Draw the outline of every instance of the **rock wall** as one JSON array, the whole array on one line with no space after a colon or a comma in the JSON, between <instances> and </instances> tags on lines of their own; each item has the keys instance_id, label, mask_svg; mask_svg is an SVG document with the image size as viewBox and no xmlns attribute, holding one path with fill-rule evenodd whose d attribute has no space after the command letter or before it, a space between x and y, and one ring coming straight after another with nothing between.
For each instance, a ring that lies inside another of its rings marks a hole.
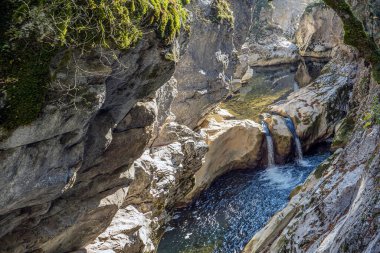
<instances>
[{"instance_id":1,"label":"rock wall","mask_svg":"<svg viewBox=\"0 0 380 253\"><path fill-rule=\"evenodd\" d=\"M367 87L365 94L355 94L356 98L352 97L350 102L355 103L359 102L350 112L354 114L358 122L347 146L343 149L339 149L324 163L319 166L302 187L298 189L288 206L273 217L264 229L258 232L247 246L243 252L378 252L380 248L378 227L379 221L378 217L380 201L378 197L380 156L379 148L380 129L377 124L369 128L363 128L363 124L360 120L362 114L370 109L373 105L373 97L379 94L380 89L377 83L368 79L369 72L363 68L360 77L355 84L355 89L363 85ZM365 83L362 82L363 78L367 78Z\"/></svg>"},{"instance_id":2,"label":"rock wall","mask_svg":"<svg viewBox=\"0 0 380 253\"><path fill-rule=\"evenodd\" d=\"M359 66L356 52L351 48L342 45L334 53L334 57L325 67L322 72L321 76L309 85L290 95L285 101L281 101L271 106L271 111L278 114L291 117L296 126L297 133L301 140L305 150L308 150L312 145L326 140L334 134L335 128L339 121L345 117L348 111L348 102L353 85L357 81L358 73L362 70L363 66Z\"/></svg>"},{"instance_id":3,"label":"rock wall","mask_svg":"<svg viewBox=\"0 0 380 253\"><path fill-rule=\"evenodd\" d=\"M208 145L209 149L204 158L204 162L202 166L194 175L194 179L195 181L191 192L189 192L184 200L185 203L189 202L203 190L208 187L218 177L234 169L239 169L254 168L261 163L262 156L262 151L264 136L262 129L260 125L250 120L223 120L219 122L212 120L207 126L201 130L201 134L203 134Z\"/></svg>"},{"instance_id":4,"label":"rock wall","mask_svg":"<svg viewBox=\"0 0 380 253\"><path fill-rule=\"evenodd\" d=\"M199 125L206 114L216 107L218 103L228 95L230 90L230 82L237 64L236 53L240 48L246 37L251 24L252 14L251 9L254 4L253 0L237 2L231 1L231 9L234 14L234 22L232 23L226 21L220 22L216 22L210 5L212 1L199 1L190 8L192 15L192 31L190 35L189 42L186 52L178 64L174 75L178 82L178 95L173 104L172 110L178 123L194 128Z\"/></svg>"},{"instance_id":5,"label":"rock wall","mask_svg":"<svg viewBox=\"0 0 380 253\"><path fill-rule=\"evenodd\" d=\"M317 2L309 5L306 9L300 20L299 28L297 30L295 34L296 43L299 48L299 52L301 56L324 58L330 58L333 49L343 43L343 25L337 14L322 2Z\"/></svg>"},{"instance_id":6,"label":"rock wall","mask_svg":"<svg viewBox=\"0 0 380 253\"><path fill-rule=\"evenodd\" d=\"M257 166L266 163L265 141L261 126L250 120L239 121L224 112L205 122L205 117L233 88L233 78L241 78L251 66L276 64L297 61L300 53L295 43L302 46L301 55L324 56L327 51L334 58L325 68L322 75L311 84L272 107L272 115L265 118L273 134L278 162L284 162L292 151L292 137L280 115L292 117L306 150L315 143L328 139L335 133L347 133L341 120L359 106L357 120L370 106L370 99L378 90L369 77L368 68L352 48L336 45L340 43L340 35L330 36L323 28L322 16L330 23L336 18L331 11L315 6L302 16L303 11L311 1L278 1L250 0L230 3L235 23L214 20L211 1L198 0L189 5L191 34L185 32L170 46L164 46L151 31L132 49L127 52L112 51L99 48L85 54L75 51L61 51L51 62L51 73L55 78L51 85L45 108L38 119L29 125L18 128L10 134L0 130L0 252L154 252L160 233L159 229L170 216L170 209L192 200L198 193L210 185L214 179L230 170ZM378 166L378 128L373 127L363 132L357 131L350 151L355 152L367 142L371 144L358 161L352 161L352 166L358 166L357 175L368 178L362 188L356 179L339 186L339 180L332 181L320 197L328 196L328 190L348 188L351 195L340 194L345 205L348 197L363 191L364 206L378 210L378 203L372 198L377 182L370 177ZM339 155L341 167L330 167L321 175L344 180L352 168L342 164L348 156L341 149ZM376 241L370 238L370 231L376 212L368 211L369 226L362 226L353 219L347 219L369 234L363 241L361 248L376 248ZM284 212L286 220L269 235L284 233L287 243L293 239L285 228L298 210L291 205ZM273 237L260 235L260 250L275 244ZM326 209L325 214L336 220L346 216L341 213L330 215L333 209L342 206L338 203ZM312 195L296 196L292 201L308 201ZM310 187L316 190L321 186L320 180L311 180ZM356 239L354 234L346 231L343 237L352 241ZM321 225L318 235L327 234L327 228ZM327 239L324 247L339 247ZM301 227L296 234L307 239ZM370 152L375 153L370 164L367 159ZM320 51L316 45L324 45L325 51ZM196 127L202 128L199 133L193 132ZM344 171L336 175L331 172L337 170ZM281 245L288 250L291 243ZM310 249L321 247L315 243ZM341 232L336 230L329 238ZM356 215L358 208L349 215ZM336 25L333 31L340 31Z\"/></svg>"},{"instance_id":7,"label":"rock wall","mask_svg":"<svg viewBox=\"0 0 380 253\"><path fill-rule=\"evenodd\" d=\"M314 0L292 1L287 1L275 0L270 2L263 0L257 0L253 12L254 14L253 21L248 38L243 45L238 57L240 65L235 74L236 78L242 78L249 67L256 66L264 66L296 62L299 60L299 56L298 49L295 43L295 32L298 28L298 24L305 9Z\"/></svg>"},{"instance_id":8,"label":"rock wall","mask_svg":"<svg viewBox=\"0 0 380 253\"><path fill-rule=\"evenodd\" d=\"M51 96L40 118L31 124L17 129L1 142L1 175L2 180L1 215L1 241L0 252L27 252L38 250L45 252L65 252L80 248L93 240L108 226L122 203L123 189L133 181L126 172L135 159L141 156L153 133L153 125L157 109L148 100L154 97L154 92L172 76L175 66L174 62L164 60L162 56L166 50L178 50L174 48L164 48L154 34L150 34L128 53L114 52L106 52L100 49L89 55L82 55L76 52L63 52L52 65L56 79L52 86ZM69 86L78 91L78 97L64 96ZM68 53L72 55L67 63L62 66L60 58ZM55 96L67 100L55 100Z\"/></svg>"},{"instance_id":9,"label":"rock wall","mask_svg":"<svg viewBox=\"0 0 380 253\"><path fill-rule=\"evenodd\" d=\"M167 211L177 204L193 187L193 175L202 165L202 159L208 149L202 138L186 126L195 127L204 114L228 93L228 75L234 71L234 49L245 37L243 33L250 24L251 2L247 1L242 5L233 4L231 8L235 11L236 29L241 32L234 41L231 23L218 23L211 15L211 2L193 1L190 16L191 36L185 30L172 46L164 46L154 33L150 32L132 49L127 52L112 51L99 48L91 52L64 51L58 54L51 63L51 74L54 78L44 110L38 119L29 125L18 128L10 134L1 130L0 155L1 159L0 252L67 252L77 250L97 252L154 252L159 235L158 229L168 217ZM200 97L194 97L186 91L199 90ZM182 60L176 64L179 56L183 56ZM176 116L178 122L185 125L174 123Z\"/></svg>"},{"instance_id":10,"label":"rock wall","mask_svg":"<svg viewBox=\"0 0 380 253\"><path fill-rule=\"evenodd\" d=\"M247 253L256 252L366 252L371 253L380 251L379 217L379 185L380 151L379 141L380 135L380 128L374 117L374 111L378 104L378 98L380 94L380 86L371 76L371 66L362 59L355 49L339 46L340 53L335 53L332 60L325 68L321 77L321 87L326 84L332 83L337 87L341 86L343 81L352 86L345 95L336 96L332 101L327 103L329 108L338 108L332 110L332 117L322 117L329 120L324 123L317 119L318 125L311 136L307 126L302 119L297 126L297 132L306 139L314 139L318 136L323 136L329 132L336 132L333 143L336 150L333 155L316 169L303 186L297 188L291 193L292 198L289 204L272 218L265 227L256 234L243 251ZM309 97L310 88L306 87L304 92L292 96L285 102L272 108L281 113L293 111L289 108L297 101L304 104L305 111L294 112L292 117L301 117L307 113L309 106L320 107L318 100L310 103ZM378 1L350 1L352 7L357 16L363 20L368 30L368 10L375 5ZM317 99L330 92L335 92L339 90L328 89L327 92L314 91L313 97ZM372 115L369 122L368 115ZM329 79L336 76L335 80Z\"/></svg>"}]
</instances>

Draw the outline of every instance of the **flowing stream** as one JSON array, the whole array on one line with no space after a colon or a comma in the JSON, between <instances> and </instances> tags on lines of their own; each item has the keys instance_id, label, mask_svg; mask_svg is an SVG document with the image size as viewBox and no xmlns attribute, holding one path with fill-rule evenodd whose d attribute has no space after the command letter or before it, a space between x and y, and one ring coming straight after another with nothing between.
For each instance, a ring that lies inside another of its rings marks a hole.
<instances>
[{"instance_id":1,"label":"flowing stream","mask_svg":"<svg viewBox=\"0 0 380 253\"><path fill-rule=\"evenodd\" d=\"M297 185L302 184L313 169L328 157L328 153L322 152L309 156L303 156L301 143L298 137L292 119L286 119L287 125L294 137L297 153L297 161L283 166L275 166L273 141L266 122L261 122L265 132L268 154L268 168L234 171L221 177L215 181L209 189L202 193L200 197L187 207L176 211L172 219L167 226L158 248L158 253L235 253L240 252L258 230L262 228L275 213L285 207L289 200L289 194ZM290 93L306 85L318 76L325 62L314 62L305 58L299 64L274 67L255 68L253 78L239 90L239 92L225 101L221 107L232 111L240 119L250 119L259 120L258 115L267 111L268 105L285 98Z\"/></svg>"},{"instance_id":2,"label":"flowing stream","mask_svg":"<svg viewBox=\"0 0 380 253\"><path fill-rule=\"evenodd\" d=\"M306 164L294 162L286 165L263 169L234 171L217 179L209 189L202 193L196 201L186 208L177 211L168 225L158 248L158 253L209 253L213 252L228 253L240 252L257 231L262 228L271 217L288 203L288 197L290 193L297 185L302 184L315 167L328 157L329 153L324 152L304 157Z\"/></svg>"}]
</instances>

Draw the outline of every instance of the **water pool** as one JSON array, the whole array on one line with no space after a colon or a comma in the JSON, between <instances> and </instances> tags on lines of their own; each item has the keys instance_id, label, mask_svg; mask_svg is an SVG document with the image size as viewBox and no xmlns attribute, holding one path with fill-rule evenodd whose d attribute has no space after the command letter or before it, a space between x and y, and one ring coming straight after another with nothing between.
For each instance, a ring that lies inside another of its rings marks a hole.
<instances>
[{"instance_id":1,"label":"water pool","mask_svg":"<svg viewBox=\"0 0 380 253\"><path fill-rule=\"evenodd\" d=\"M329 153L324 152L304 157L304 163L293 163L268 169L234 171L221 177L195 201L189 206L175 212L173 218L169 223L158 247L158 253L231 253L240 252L258 230L262 228L275 213L285 207L289 200L289 194L297 185L302 184L315 167L328 157Z\"/></svg>"}]
</instances>

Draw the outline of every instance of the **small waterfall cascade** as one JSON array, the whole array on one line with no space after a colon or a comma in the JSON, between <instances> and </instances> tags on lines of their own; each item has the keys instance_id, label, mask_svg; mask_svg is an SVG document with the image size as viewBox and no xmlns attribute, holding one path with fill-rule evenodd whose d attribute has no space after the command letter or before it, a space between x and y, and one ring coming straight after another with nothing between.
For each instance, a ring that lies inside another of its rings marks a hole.
<instances>
[{"instance_id":1,"label":"small waterfall cascade","mask_svg":"<svg viewBox=\"0 0 380 253\"><path fill-rule=\"evenodd\" d=\"M287 126L289 130L292 134L295 141L296 147L297 156L298 162L302 162L303 161L303 157L302 146L299 138L296 132L295 126L293 122L290 117L285 117L285 121Z\"/></svg>"},{"instance_id":2,"label":"small waterfall cascade","mask_svg":"<svg viewBox=\"0 0 380 253\"><path fill-rule=\"evenodd\" d=\"M268 158L268 167L270 168L275 167L274 149L273 140L268 127L266 123L267 122L262 121L261 123L266 137L267 146Z\"/></svg>"},{"instance_id":3,"label":"small waterfall cascade","mask_svg":"<svg viewBox=\"0 0 380 253\"><path fill-rule=\"evenodd\" d=\"M298 91L300 88L298 83L296 82L294 82L293 87L293 91Z\"/></svg>"}]
</instances>

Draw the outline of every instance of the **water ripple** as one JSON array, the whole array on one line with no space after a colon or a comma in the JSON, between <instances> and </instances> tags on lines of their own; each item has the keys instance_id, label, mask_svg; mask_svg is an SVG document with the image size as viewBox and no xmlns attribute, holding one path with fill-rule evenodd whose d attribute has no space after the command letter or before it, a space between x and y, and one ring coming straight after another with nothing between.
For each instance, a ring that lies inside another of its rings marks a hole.
<instances>
[{"instance_id":1,"label":"water ripple","mask_svg":"<svg viewBox=\"0 0 380 253\"><path fill-rule=\"evenodd\" d=\"M305 157L305 163L294 163L268 169L234 171L220 178L191 205L176 212L165 233L159 245L158 253L231 253L240 252L246 244L258 230L264 226L268 220L272 216L279 210L285 207L288 202L288 197L292 189L304 182L311 171L327 157L327 153Z\"/></svg>"}]
</instances>

